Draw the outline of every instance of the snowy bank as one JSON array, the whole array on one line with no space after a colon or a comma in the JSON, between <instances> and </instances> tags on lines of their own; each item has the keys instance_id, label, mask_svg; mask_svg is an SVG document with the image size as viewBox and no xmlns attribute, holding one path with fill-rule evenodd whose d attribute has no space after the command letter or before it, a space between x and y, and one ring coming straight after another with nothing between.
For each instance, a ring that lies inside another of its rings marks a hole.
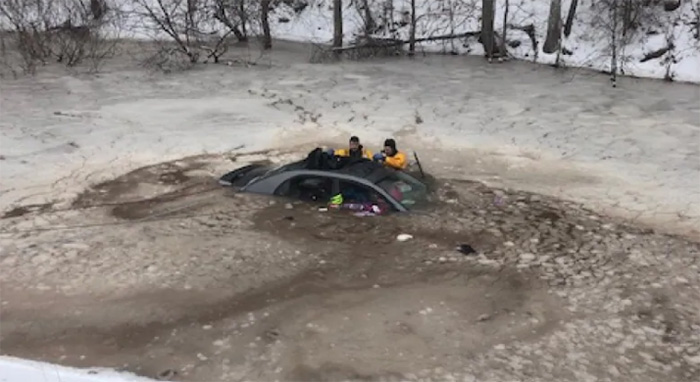
<instances>
[{"instance_id":1,"label":"snowy bank","mask_svg":"<svg viewBox=\"0 0 700 382\"><path fill-rule=\"evenodd\" d=\"M624 75L700 83L700 2L673 0L656 1L636 0L623 2L615 0L560 0L559 25L551 30L560 30L560 43L546 44L551 0L495 0L494 28L498 42L506 24L505 45L509 57L545 64L578 68L587 68L608 72L614 69L619 74ZM109 13L100 30L105 36L147 40L169 40L178 35L183 41L195 36L213 41L231 32L230 24L240 33L239 25L244 25L248 35L261 35L261 9L259 0L244 0L244 11L230 10L228 25L211 16L211 9L216 3L206 1L197 15L196 34L185 36L187 10L185 1L175 4L163 15L155 0L135 2L123 0L105 0L117 11ZM479 39L481 28L482 0L415 0L416 20L416 39L428 39L417 44L418 51L438 53L483 55L484 49ZM272 35L278 39L316 43L329 43L334 35L333 0L272 0L269 16ZM348 43L366 31L364 4L368 4L371 21L369 31L375 37L408 40L411 27L411 0L360 0L343 2L344 43ZM30 8L20 15L29 26L41 22L41 18ZM11 23L0 14L0 28L10 28ZM65 10L57 9L56 23L65 19ZM146 7L157 10L156 21ZM174 20L169 28L163 25L164 19ZM443 38L456 35L460 38ZM443 37L435 41L430 38Z\"/></svg>"},{"instance_id":2,"label":"snowy bank","mask_svg":"<svg viewBox=\"0 0 700 382\"><path fill-rule=\"evenodd\" d=\"M113 371L115 370L94 368L88 369L80 369L72 368L45 363L4 356L0 356L0 382L152 382L153 380L140 377L132 374Z\"/></svg>"},{"instance_id":3,"label":"snowy bank","mask_svg":"<svg viewBox=\"0 0 700 382\"><path fill-rule=\"evenodd\" d=\"M616 49L619 74L638 77L665 78L680 81L700 83L700 40L697 23L700 17L700 6L699 2L686 1L673 11L667 11L661 3L639 10L635 30L625 33L624 43ZM508 7L506 40L509 54L514 58L546 64L610 71L612 53L608 14L601 1L579 0L570 34L562 37L561 50L549 55L542 50L546 36L550 1L538 0L511 0ZM273 10L271 17L272 31L277 38L306 42L330 42L333 35L332 0L296 0L286 2ZM417 23L416 34L417 39L468 33L480 32L481 0L416 0ZM408 39L409 29L410 2L406 0L393 0L393 10L386 7L391 1L369 1L377 36ZM457 39L418 43L418 50L430 52L483 55L484 51L477 37L466 37ZM344 2L343 17L345 44L361 33L364 27L363 11L356 2ZM502 32L505 9L505 1L496 1L495 29L497 34ZM561 13L563 26L572 0L562 0ZM532 34L525 31L531 27Z\"/></svg>"}]
</instances>

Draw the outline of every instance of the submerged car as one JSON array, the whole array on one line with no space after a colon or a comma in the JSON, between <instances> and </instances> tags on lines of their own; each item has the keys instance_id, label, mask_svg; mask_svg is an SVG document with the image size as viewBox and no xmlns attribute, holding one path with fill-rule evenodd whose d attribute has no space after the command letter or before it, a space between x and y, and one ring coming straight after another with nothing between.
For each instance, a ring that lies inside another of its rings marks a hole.
<instances>
[{"instance_id":1,"label":"submerged car","mask_svg":"<svg viewBox=\"0 0 700 382\"><path fill-rule=\"evenodd\" d=\"M427 201L428 188L425 184L407 173L387 168L381 164L368 160L357 160L331 168L310 164L309 157L307 159L275 168L269 165L258 164L250 165L231 171L220 178L219 183L225 186L233 187L242 192L270 195L321 203L328 203L334 195L341 194L346 202L377 202L389 206L392 211L405 212L418 208Z\"/></svg>"}]
</instances>

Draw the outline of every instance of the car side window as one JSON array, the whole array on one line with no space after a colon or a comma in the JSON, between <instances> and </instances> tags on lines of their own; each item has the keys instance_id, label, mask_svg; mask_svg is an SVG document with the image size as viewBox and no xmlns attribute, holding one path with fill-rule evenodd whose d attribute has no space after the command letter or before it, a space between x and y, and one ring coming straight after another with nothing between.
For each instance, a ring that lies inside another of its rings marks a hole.
<instances>
[{"instance_id":1,"label":"car side window","mask_svg":"<svg viewBox=\"0 0 700 382\"><path fill-rule=\"evenodd\" d=\"M365 203L378 204L385 208L389 208L393 209L393 205L384 197L375 190L365 185L349 181L340 181L339 186L340 193L343 195L344 202L351 203Z\"/></svg>"},{"instance_id":2,"label":"car side window","mask_svg":"<svg viewBox=\"0 0 700 382\"><path fill-rule=\"evenodd\" d=\"M316 176L302 176L294 177L284 182L276 189L274 194L280 196L284 196L296 199L300 199L305 201L320 202L328 202L332 196L333 186L332 179L326 177Z\"/></svg>"}]
</instances>

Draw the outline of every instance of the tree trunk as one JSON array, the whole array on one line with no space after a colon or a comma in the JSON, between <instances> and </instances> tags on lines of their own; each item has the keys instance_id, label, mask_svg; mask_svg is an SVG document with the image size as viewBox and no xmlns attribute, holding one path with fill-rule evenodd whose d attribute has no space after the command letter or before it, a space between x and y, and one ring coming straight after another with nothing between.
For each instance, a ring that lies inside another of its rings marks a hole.
<instances>
[{"instance_id":1,"label":"tree trunk","mask_svg":"<svg viewBox=\"0 0 700 382\"><path fill-rule=\"evenodd\" d=\"M374 31L375 27L369 3L369 0L364 0L363 3L364 10L365 34L366 36L370 36Z\"/></svg>"},{"instance_id":2,"label":"tree trunk","mask_svg":"<svg viewBox=\"0 0 700 382\"><path fill-rule=\"evenodd\" d=\"M505 6L503 20L502 32L501 39L500 54L503 56L507 56L507 46L506 48L507 40L507 28L508 20L509 4L509 0L505 0Z\"/></svg>"},{"instance_id":3,"label":"tree trunk","mask_svg":"<svg viewBox=\"0 0 700 382\"><path fill-rule=\"evenodd\" d=\"M334 30L333 47L342 47L343 43L343 29L342 6L342 0L334 0L333 5Z\"/></svg>"},{"instance_id":4,"label":"tree trunk","mask_svg":"<svg viewBox=\"0 0 700 382\"><path fill-rule=\"evenodd\" d=\"M494 20L495 16L495 4L494 0L482 0L482 20L481 41L484 48L486 57L490 60L494 55L496 46L495 45Z\"/></svg>"},{"instance_id":5,"label":"tree trunk","mask_svg":"<svg viewBox=\"0 0 700 382\"><path fill-rule=\"evenodd\" d=\"M247 27L247 15L245 7L245 1L240 1L239 6L239 10L238 10L241 22L241 31L244 37L243 41L247 41L248 40Z\"/></svg>"},{"instance_id":6,"label":"tree trunk","mask_svg":"<svg viewBox=\"0 0 700 382\"><path fill-rule=\"evenodd\" d=\"M272 41L269 20L270 0L261 0L261 15L262 19L261 21L263 32L263 48L267 50L272 48Z\"/></svg>"},{"instance_id":7,"label":"tree trunk","mask_svg":"<svg viewBox=\"0 0 700 382\"><path fill-rule=\"evenodd\" d=\"M566 20L564 28L564 34L567 38L570 35L572 28L577 8L578 2L578 0L572 0L570 7L568 11Z\"/></svg>"},{"instance_id":8,"label":"tree trunk","mask_svg":"<svg viewBox=\"0 0 700 382\"><path fill-rule=\"evenodd\" d=\"M104 0L90 0L90 11L92 15L93 19L93 20L100 21L102 20L107 10L107 6Z\"/></svg>"},{"instance_id":9,"label":"tree trunk","mask_svg":"<svg viewBox=\"0 0 700 382\"><path fill-rule=\"evenodd\" d=\"M454 35L455 33L455 19L454 21L455 12L454 7L453 0L449 0L449 14L450 30L450 34ZM453 54L457 54L454 40L450 40L451 50L452 55Z\"/></svg>"},{"instance_id":10,"label":"tree trunk","mask_svg":"<svg viewBox=\"0 0 700 382\"><path fill-rule=\"evenodd\" d=\"M611 57L611 78L610 78L613 87L616 87L617 71L618 71L617 64L617 36L616 36L618 28L618 4L617 0L612 0L612 7L611 11L612 15L611 28L611 48L612 52Z\"/></svg>"},{"instance_id":11,"label":"tree trunk","mask_svg":"<svg viewBox=\"0 0 700 382\"><path fill-rule=\"evenodd\" d=\"M247 39L243 33L242 33L238 27L239 26L233 26L232 30L234 34L239 42L245 42Z\"/></svg>"},{"instance_id":12,"label":"tree trunk","mask_svg":"<svg viewBox=\"0 0 700 382\"><path fill-rule=\"evenodd\" d=\"M186 28L185 34L188 37L195 32L195 14L198 9L198 3L194 0L187 0Z\"/></svg>"},{"instance_id":13,"label":"tree trunk","mask_svg":"<svg viewBox=\"0 0 700 382\"><path fill-rule=\"evenodd\" d=\"M411 0L411 22L410 26L409 45L409 56L413 56L415 54L416 38L416 11L415 0Z\"/></svg>"},{"instance_id":14,"label":"tree trunk","mask_svg":"<svg viewBox=\"0 0 700 382\"><path fill-rule=\"evenodd\" d=\"M543 52L550 54L556 52L560 43L561 37L561 0L551 0L549 13L547 33L543 47Z\"/></svg>"}]
</instances>

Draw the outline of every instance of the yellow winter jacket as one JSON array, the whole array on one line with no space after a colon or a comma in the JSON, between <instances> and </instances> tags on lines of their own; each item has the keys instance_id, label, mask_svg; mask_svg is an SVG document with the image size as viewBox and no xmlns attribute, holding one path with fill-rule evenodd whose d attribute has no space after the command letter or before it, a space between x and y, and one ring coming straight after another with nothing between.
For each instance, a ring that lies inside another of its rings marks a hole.
<instances>
[{"instance_id":1,"label":"yellow winter jacket","mask_svg":"<svg viewBox=\"0 0 700 382\"><path fill-rule=\"evenodd\" d=\"M385 156L384 165L399 170L403 170L407 168L408 162L405 153L399 151L393 156Z\"/></svg>"},{"instance_id":2,"label":"yellow winter jacket","mask_svg":"<svg viewBox=\"0 0 700 382\"><path fill-rule=\"evenodd\" d=\"M348 157L350 154L350 150L348 149L338 149L334 151L334 155L337 156L344 157ZM367 159L371 160L373 156L371 151L367 149L363 148L362 151L362 156Z\"/></svg>"}]
</instances>

